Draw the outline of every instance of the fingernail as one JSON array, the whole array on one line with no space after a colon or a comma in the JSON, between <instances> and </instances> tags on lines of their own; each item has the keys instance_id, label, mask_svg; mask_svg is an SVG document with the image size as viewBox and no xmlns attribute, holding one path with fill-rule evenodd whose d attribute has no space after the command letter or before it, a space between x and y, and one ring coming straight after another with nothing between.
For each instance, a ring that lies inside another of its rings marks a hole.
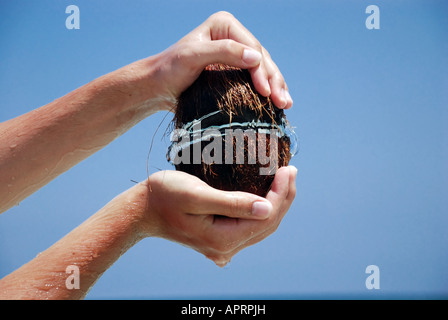
<instances>
[{"instance_id":1,"label":"fingernail","mask_svg":"<svg viewBox=\"0 0 448 320\"><path fill-rule=\"evenodd\" d=\"M281 98L280 96L281 106L279 107L284 108L287 104L287 98L286 91L283 87L281 90Z\"/></svg>"},{"instance_id":2,"label":"fingernail","mask_svg":"<svg viewBox=\"0 0 448 320\"><path fill-rule=\"evenodd\" d=\"M291 106L293 103L293 101L291 96L289 92L290 91L286 91L286 96L287 100L291 102Z\"/></svg>"},{"instance_id":3,"label":"fingernail","mask_svg":"<svg viewBox=\"0 0 448 320\"><path fill-rule=\"evenodd\" d=\"M290 168L292 175L293 173L294 179L297 175L297 171L298 172L297 168L291 165L290 164Z\"/></svg>"},{"instance_id":4,"label":"fingernail","mask_svg":"<svg viewBox=\"0 0 448 320\"><path fill-rule=\"evenodd\" d=\"M263 218L267 218L270 214L272 210L272 205L270 202L266 201L257 201L253 203L252 208L252 215L256 217Z\"/></svg>"},{"instance_id":5,"label":"fingernail","mask_svg":"<svg viewBox=\"0 0 448 320\"><path fill-rule=\"evenodd\" d=\"M261 53L255 50L251 49L244 49L242 57L242 59L246 64L250 65L254 65L260 62L262 58L262 57Z\"/></svg>"},{"instance_id":6,"label":"fingernail","mask_svg":"<svg viewBox=\"0 0 448 320\"><path fill-rule=\"evenodd\" d=\"M271 91L269 82L266 78L265 81L264 85L265 89L267 98L268 97L271 95Z\"/></svg>"}]
</instances>

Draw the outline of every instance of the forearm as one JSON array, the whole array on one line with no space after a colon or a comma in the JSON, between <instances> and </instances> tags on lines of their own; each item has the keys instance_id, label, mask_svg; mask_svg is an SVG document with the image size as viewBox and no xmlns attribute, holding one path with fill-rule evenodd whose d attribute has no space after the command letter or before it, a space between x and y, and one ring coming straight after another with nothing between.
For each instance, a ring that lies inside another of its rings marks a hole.
<instances>
[{"instance_id":1,"label":"forearm","mask_svg":"<svg viewBox=\"0 0 448 320\"><path fill-rule=\"evenodd\" d=\"M138 185L114 199L90 218L47 250L41 253L31 261L7 276L0 280L0 299L11 299L15 300L22 299L82 299L102 274L123 254L138 241L145 237L144 233L140 231L143 204L147 196L145 187ZM79 269L79 288L67 287L66 281L72 274L66 272L68 266Z\"/></svg>"},{"instance_id":2,"label":"forearm","mask_svg":"<svg viewBox=\"0 0 448 320\"><path fill-rule=\"evenodd\" d=\"M168 109L173 102L170 97L161 97L158 93L156 72L157 62L152 57L134 63L101 77L42 107L23 115L0 124L0 212L4 211L22 200L59 175L108 144L147 116L162 109Z\"/></svg>"}]
</instances>

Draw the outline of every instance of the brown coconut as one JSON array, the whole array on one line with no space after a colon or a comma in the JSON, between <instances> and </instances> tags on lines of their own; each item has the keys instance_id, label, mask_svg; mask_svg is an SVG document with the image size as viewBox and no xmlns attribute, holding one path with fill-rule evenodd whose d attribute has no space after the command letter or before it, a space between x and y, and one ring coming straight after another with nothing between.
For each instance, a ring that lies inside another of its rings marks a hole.
<instances>
[{"instance_id":1,"label":"brown coconut","mask_svg":"<svg viewBox=\"0 0 448 320\"><path fill-rule=\"evenodd\" d=\"M232 123L261 122L270 123L273 128L279 128L282 121L286 120L283 110L276 107L269 98L258 94L254 87L248 71L219 64L215 64L207 67L190 87L182 93L178 100L174 118L172 123L174 128L178 129L214 111L221 110L221 112L202 121L203 126L218 125L226 125L229 129L236 128ZM291 145L290 138L286 135L274 139L268 134L256 133L257 139L250 139L244 136L244 146L233 138L233 161L221 161L221 163L193 163L193 152L190 152L190 161L184 161L175 165L175 169L197 176L211 186L221 190L250 192L262 196L266 196L273 181L277 168L288 165L291 157L290 149ZM261 163L258 154L261 146L265 152L265 156L269 158L269 163ZM241 164L241 156L237 162L238 147L244 148L244 160ZM204 149L211 141L201 141L200 151ZM250 163L249 158L254 156L253 151L256 150L256 163ZM222 154L224 158L226 143L222 142ZM260 175L260 168L266 168L264 173ZM168 155L168 160L173 160Z\"/></svg>"}]
</instances>

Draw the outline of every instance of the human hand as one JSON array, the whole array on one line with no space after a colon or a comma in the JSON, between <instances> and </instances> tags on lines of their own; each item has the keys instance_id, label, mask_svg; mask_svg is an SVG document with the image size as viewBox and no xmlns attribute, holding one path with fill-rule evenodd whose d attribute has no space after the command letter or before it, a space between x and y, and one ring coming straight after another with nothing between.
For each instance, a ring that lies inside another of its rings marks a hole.
<instances>
[{"instance_id":1,"label":"human hand","mask_svg":"<svg viewBox=\"0 0 448 320\"><path fill-rule=\"evenodd\" d=\"M158 237L177 242L194 249L213 261L219 266L224 266L239 251L264 239L275 231L292 203L296 193L295 180L297 169L291 166L279 168L270 190L265 199L253 194L241 192L227 192L215 189L209 186L197 177L178 171L161 171L151 175L148 180L137 185L139 197L138 203L142 214L141 230L145 236Z\"/></svg>"},{"instance_id":2,"label":"human hand","mask_svg":"<svg viewBox=\"0 0 448 320\"><path fill-rule=\"evenodd\" d=\"M209 17L206 21L176 43L155 57L150 58L150 66L157 65L155 74L158 97L165 97L165 100L173 101L187 88L192 84L206 66L213 63L221 63L244 69L249 69L256 90L263 96L270 96L275 105L280 108L290 108L293 103L284 79L278 68L271 58L268 52L248 30L228 12L218 12Z\"/></svg>"}]
</instances>

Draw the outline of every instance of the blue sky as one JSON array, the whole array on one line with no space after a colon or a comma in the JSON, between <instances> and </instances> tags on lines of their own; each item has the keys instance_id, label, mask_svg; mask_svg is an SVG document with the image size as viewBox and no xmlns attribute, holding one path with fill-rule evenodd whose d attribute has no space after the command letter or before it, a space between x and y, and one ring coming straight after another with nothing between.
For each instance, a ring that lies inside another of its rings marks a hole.
<instances>
[{"instance_id":1,"label":"blue sky","mask_svg":"<svg viewBox=\"0 0 448 320\"><path fill-rule=\"evenodd\" d=\"M88 295L87 299L145 298L325 298L356 297L365 298L448 297L448 202L447 198L448 176L448 5L446 1L419 0L259 1L169 1L20 1L0 2L0 121L7 120L50 102L99 76L139 59L158 53L174 43L216 11L225 10L234 14L260 41L271 54L287 81L295 105L286 114L300 138L300 151L290 162L298 168L297 197L276 233L262 242L239 253L226 268L221 269L195 251L161 239L145 239L130 250L103 275ZM143 121L105 148L59 177L9 211L0 215L0 278L29 261L93 214L115 196L146 177L147 159L150 142L165 114L159 113ZM168 142L159 130L149 161L150 172L172 168L165 158ZM80 30L67 30L65 8L72 4L80 7ZM380 8L380 30L367 30L365 7L373 4ZM368 290L365 285L367 265L377 265L380 270L380 289ZM161 128L168 126L170 115Z\"/></svg>"}]
</instances>

